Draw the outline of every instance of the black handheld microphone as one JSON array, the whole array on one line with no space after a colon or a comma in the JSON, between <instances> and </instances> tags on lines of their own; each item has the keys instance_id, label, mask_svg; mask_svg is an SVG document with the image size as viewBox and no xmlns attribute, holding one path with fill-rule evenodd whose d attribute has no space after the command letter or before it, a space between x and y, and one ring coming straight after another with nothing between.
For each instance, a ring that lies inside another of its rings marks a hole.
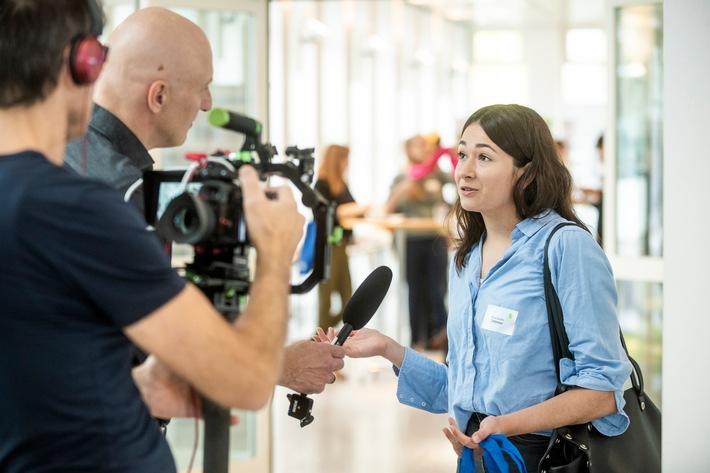
<instances>
[{"instance_id":1,"label":"black handheld microphone","mask_svg":"<svg viewBox=\"0 0 710 473\"><path fill-rule=\"evenodd\" d=\"M392 270L385 266L380 266L371 273L356 290L346 305L343 312L343 326L339 332L338 337L333 341L333 345L342 345L354 329L358 330L365 326L372 317L383 300L389 288L392 278ZM289 405L288 415L300 420L301 428L308 425L315 419L311 414L313 400L304 394L287 394Z\"/></svg>"},{"instance_id":2,"label":"black handheld microphone","mask_svg":"<svg viewBox=\"0 0 710 473\"><path fill-rule=\"evenodd\" d=\"M374 314L382 302L389 288L392 278L392 270L386 266L380 266L373 271L363 282L357 289L346 305L343 312L343 325L337 337L333 342L334 345L342 345L353 330L359 330L367 324Z\"/></svg>"},{"instance_id":3,"label":"black handheld microphone","mask_svg":"<svg viewBox=\"0 0 710 473\"><path fill-rule=\"evenodd\" d=\"M213 108L210 112L208 118L209 121L213 126L220 127L242 134L252 136L259 136L262 130L262 124L258 121L248 117L220 108Z\"/></svg>"}]
</instances>

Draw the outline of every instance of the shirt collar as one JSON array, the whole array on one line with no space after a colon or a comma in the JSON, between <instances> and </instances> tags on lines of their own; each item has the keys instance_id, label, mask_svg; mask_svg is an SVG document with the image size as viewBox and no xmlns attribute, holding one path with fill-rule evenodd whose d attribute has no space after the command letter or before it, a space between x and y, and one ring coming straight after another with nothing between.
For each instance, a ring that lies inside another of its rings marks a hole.
<instances>
[{"instance_id":1,"label":"shirt collar","mask_svg":"<svg viewBox=\"0 0 710 473\"><path fill-rule=\"evenodd\" d=\"M520 222L515 228L511 234L511 239L514 241L524 236L529 238L550 222L560 218L558 213L554 210L547 210L535 216L527 218Z\"/></svg>"},{"instance_id":2,"label":"shirt collar","mask_svg":"<svg viewBox=\"0 0 710 473\"><path fill-rule=\"evenodd\" d=\"M142 169L152 166L154 162L147 150L134 133L117 117L112 113L98 104L94 104L90 126L93 129L99 134L112 143L115 150L121 154L128 156Z\"/></svg>"}]
</instances>

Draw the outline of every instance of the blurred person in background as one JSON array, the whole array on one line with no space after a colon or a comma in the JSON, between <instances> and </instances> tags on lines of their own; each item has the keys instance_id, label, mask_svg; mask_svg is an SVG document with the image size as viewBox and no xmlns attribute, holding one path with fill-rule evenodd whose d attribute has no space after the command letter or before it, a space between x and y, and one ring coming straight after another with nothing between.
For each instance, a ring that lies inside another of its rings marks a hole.
<instances>
[{"instance_id":1,"label":"blurred person in background","mask_svg":"<svg viewBox=\"0 0 710 473\"><path fill-rule=\"evenodd\" d=\"M593 227L598 243L603 247L602 234L603 236L602 191L601 186L598 188L579 186L575 186L572 195L573 203L583 206L590 206L594 208L594 221L590 221L586 219L589 223L589 227ZM561 159L571 172L572 168L566 143L562 140L556 140L555 142ZM603 135L600 135L596 143L596 154L602 177L603 177Z\"/></svg>"},{"instance_id":2,"label":"blurred person in background","mask_svg":"<svg viewBox=\"0 0 710 473\"><path fill-rule=\"evenodd\" d=\"M314 187L326 200L335 204L335 218L334 225L339 225L341 220L349 218L363 217L368 210L370 206L358 204L352 195L347 184L347 174L349 163L350 149L345 146L333 144L328 146L323 154L319 167L317 180ZM335 326L341 322L344 308L352 296L352 285L347 250L352 238L352 229L344 229L341 243L332 246L330 273L329 279L320 283L318 291L319 301L318 326L324 329ZM340 300L339 313L332 313L332 295L337 295Z\"/></svg>"},{"instance_id":3,"label":"blurred person in background","mask_svg":"<svg viewBox=\"0 0 710 473\"><path fill-rule=\"evenodd\" d=\"M601 182L600 183L600 188L580 188L583 202L593 206L597 211L597 220L596 229L598 242L603 248L603 193L602 189L603 185L603 171L604 153L603 148L604 138L602 133L597 139L595 147L595 151L600 169Z\"/></svg>"},{"instance_id":4,"label":"blurred person in background","mask_svg":"<svg viewBox=\"0 0 710 473\"><path fill-rule=\"evenodd\" d=\"M446 306L445 301L447 286L448 240L443 231L443 227L435 227L406 230L406 241L404 253L408 291L408 305L411 337L410 346L419 351L426 349L444 349L446 345ZM399 213L408 218L438 220L449 209L442 193L444 186L452 181L450 175L433 166L424 173L421 167L431 159L431 150L424 135L417 135L405 140L404 147L407 159L407 169L394 179L385 208L388 213Z\"/></svg>"}]
</instances>

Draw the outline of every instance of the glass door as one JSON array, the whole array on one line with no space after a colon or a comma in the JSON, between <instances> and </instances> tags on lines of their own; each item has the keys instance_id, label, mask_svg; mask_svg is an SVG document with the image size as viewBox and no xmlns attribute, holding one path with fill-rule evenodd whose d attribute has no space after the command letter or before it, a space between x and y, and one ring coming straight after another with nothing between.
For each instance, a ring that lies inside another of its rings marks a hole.
<instances>
[{"instance_id":1,"label":"glass door","mask_svg":"<svg viewBox=\"0 0 710 473\"><path fill-rule=\"evenodd\" d=\"M214 106L226 109L255 118L264 124L268 123L267 116L267 15L266 2L262 0L141 0L141 7L160 6L168 8L190 19L201 27L209 39L212 48L214 67L213 83L210 87ZM259 412L233 410L239 420L238 424L230 429L229 470L250 473L270 471L270 412L268 407ZM233 132L213 127L208 122L206 113L200 113L189 134L186 142L180 147L161 150L155 157L162 168L187 165L183 155L189 152L201 152L209 154L218 150L238 150L242 147L243 136ZM174 419L168 426L167 437L180 471L187 471L191 455L195 455L192 471L202 471L202 460L204 441L204 425L201 421L197 423L197 432L195 421L190 419ZM199 444L195 453L196 439Z\"/></svg>"},{"instance_id":2,"label":"glass door","mask_svg":"<svg viewBox=\"0 0 710 473\"><path fill-rule=\"evenodd\" d=\"M267 73L267 13L266 2L262 0L141 0L141 6L163 6L183 15L202 27L209 39L212 49L214 65L214 75L211 87L213 106L227 109L256 119L266 126L268 122L267 91L268 84ZM176 148L160 150L159 156L162 167L185 165L184 154L190 152L201 152L210 153L217 150L237 150L241 148L243 136L233 132L213 127L208 122L206 113L200 113L184 145ZM265 128L263 136L269 136Z\"/></svg>"},{"instance_id":3,"label":"glass door","mask_svg":"<svg viewBox=\"0 0 710 473\"><path fill-rule=\"evenodd\" d=\"M604 144L605 168L604 201L604 245L614 268L619 295L619 317L631 355L641 364L647 390L657 406L661 404L661 380L663 281L663 141L663 10L661 1L650 0L643 3L614 0L609 11L610 41L612 106Z\"/></svg>"},{"instance_id":4,"label":"glass door","mask_svg":"<svg viewBox=\"0 0 710 473\"><path fill-rule=\"evenodd\" d=\"M214 64L214 74L211 89L214 107L224 108L256 119L265 125L264 136L268 136L267 77L267 2L263 0L102 0L107 17L104 38L125 18L140 7L157 6L168 8L198 24L205 32L211 44ZM239 420L237 425L230 429L229 472L262 473L271 471L270 428L270 407L258 412L233 410ZM236 133L213 127L208 122L206 113L200 113L183 145L175 148L150 151L156 161L156 169L188 165L184 157L187 152L211 153L218 150L239 150L244 137ZM191 472L202 472L204 437L204 422L192 419L172 419L167 429L167 438L180 472L186 472L194 455ZM176 247L174 253L177 258L192 249Z\"/></svg>"}]
</instances>

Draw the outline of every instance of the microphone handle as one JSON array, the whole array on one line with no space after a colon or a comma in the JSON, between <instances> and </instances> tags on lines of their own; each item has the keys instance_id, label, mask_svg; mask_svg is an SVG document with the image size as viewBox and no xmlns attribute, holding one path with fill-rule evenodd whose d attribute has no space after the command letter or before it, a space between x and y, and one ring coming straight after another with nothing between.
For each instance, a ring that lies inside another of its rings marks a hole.
<instances>
[{"instance_id":1,"label":"microphone handle","mask_svg":"<svg viewBox=\"0 0 710 473\"><path fill-rule=\"evenodd\" d=\"M339 332L337 338L333 341L332 345L342 346L352 332L354 327L348 323L344 323L343 326Z\"/></svg>"}]
</instances>

